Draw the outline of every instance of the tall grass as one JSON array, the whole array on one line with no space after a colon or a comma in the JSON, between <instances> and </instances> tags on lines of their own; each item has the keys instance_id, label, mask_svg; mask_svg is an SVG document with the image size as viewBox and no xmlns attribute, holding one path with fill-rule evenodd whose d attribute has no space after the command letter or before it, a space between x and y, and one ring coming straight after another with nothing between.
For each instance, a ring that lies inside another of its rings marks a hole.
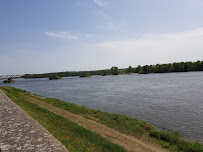
<instances>
[{"instance_id":1,"label":"tall grass","mask_svg":"<svg viewBox=\"0 0 203 152\"><path fill-rule=\"evenodd\" d=\"M172 146L175 146L177 151L192 152L203 152L203 145L199 143L195 142L195 143L190 142L183 139L178 135L176 134L178 133L172 132L167 132L156 130L151 130L149 134L149 136L150 136L158 140L167 142L168 143Z\"/></svg>"}]
</instances>

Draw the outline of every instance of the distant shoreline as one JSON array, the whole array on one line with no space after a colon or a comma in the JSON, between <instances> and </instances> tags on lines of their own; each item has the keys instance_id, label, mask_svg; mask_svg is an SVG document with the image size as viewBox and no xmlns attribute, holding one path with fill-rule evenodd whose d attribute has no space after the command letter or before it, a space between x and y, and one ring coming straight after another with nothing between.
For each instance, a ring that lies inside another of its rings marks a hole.
<instances>
[{"instance_id":1,"label":"distant shoreline","mask_svg":"<svg viewBox=\"0 0 203 152\"><path fill-rule=\"evenodd\" d=\"M138 65L137 67L133 67L129 66L128 68L119 69L118 67L112 67L111 69L107 69L90 71L74 71L58 72L39 74L25 74L22 76L20 77L25 78L47 78L56 76L63 77L77 76L81 76L90 75L88 76L95 75L100 75L104 76L111 75L133 74L140 74L159 73L163 73L182 72L201 71L203 71L203 61L199 61L199 60L196 62L183 62L163 64L149 65L142 66Z\"/></svg>"}]
</instances>

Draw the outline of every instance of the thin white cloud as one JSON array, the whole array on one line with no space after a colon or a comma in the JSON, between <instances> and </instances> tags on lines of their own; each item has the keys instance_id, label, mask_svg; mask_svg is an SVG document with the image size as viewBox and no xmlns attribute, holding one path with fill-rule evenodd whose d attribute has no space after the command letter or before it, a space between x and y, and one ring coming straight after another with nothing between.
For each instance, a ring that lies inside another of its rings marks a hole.
<instances>
[{"instance_id":1,"label":"thin white cloud","mask_svg":"<svg viewBox=\"0 0 203 152\"><path fill-rule=\"evenodd\" d=\"M93 44L90 47L95 50L101 51L112 52L117 55L121 57L120 60L123 60L123 63L130 63L139 62L140 64L163 63L171 62L176 61L185 61L192 60L194 61L203 58L203 42L202 44L203 36L203 28L199 28L194 30L177 33L162 34L152 35L144 35L141 37L136 39L122 40L112 41Z\"/></svg>"},{"instance_id":2,"label":"thin white cloud","mask_svg":"<svg viewBox=\"0 0 203 152\"><path fill-rule=\"evenodd\" d=\"M94 35L89 33L77 33L76 35L81 39L85 39L94 37Z\"/></svg>"},{"instance_id":3,"label":"thin white cloud","mask_svg":"<svg viewBox=\"0 0 203 152\"><path fill-rule=\"evenodd\" d=\"M62 31L58 31L56 32L45 32L45 35L58 38L71 40L75 40L79 39L79 37L72 34L73 33Z\"/></svg>"},{"instance_id":4,"label":"thin white cloud","mask_svg":"<svg viewBox=\"0 0 203 152\"><path fill-rule=\"evenodd\" d=\"M118 29L118 27L111 23L108 23L103 25L97 26L98 29L109 30L114 30Z\"/></svg>"},{"instance_id":5,"label":"thin white cloud","mask_svg":"<svg viewBox=\"0 0 203 152\"><path fill-rule=\"evenodd\" d=\"M106 20L109 20L110 18L111 17L102 10L98 10L94 13L97 15L100 17L101 17Z\"/></svg>"},{"instance_id":6,"label":"thin white cloud","mask_svg":"<svg viewBox=\"0 0 203 152\"><path fill-rule=\"evenodd\" d=\"M90 34L85 34L85 37L90 38L94 37L94 35Z\"/></svg>"},{"instance_id":7,"label":"thin white cloud","mask_svg":"<svg viewBox=\"0 0 203 152\"><path fill-rule=\"evenodd\" d=\"M150 48L150 49L152 48L148 46L160 47L165 48L181 46L184 47L193 44L201 44L202 48L203 48L202 40L203 38L203 28L199 28L197 29L180 33L163 34L157 35L147 34L149 35L144 35L141 37L137 39L123 40L100 43L99 43L94 46L111 49L125 48L125 50L131 49L135 49L140 48L144 49Z\"/></svg>"},{"instance_id":8,"label":"thin white cloud","mask_svg":"<svg viewBox=\"0 0 203 152\"><path fill-rule=\"evenodd\" d=\"M97 5L102 7L108 4L105 0L93 0L96 5L97 3Z\"/></svg>"}]
</instances>

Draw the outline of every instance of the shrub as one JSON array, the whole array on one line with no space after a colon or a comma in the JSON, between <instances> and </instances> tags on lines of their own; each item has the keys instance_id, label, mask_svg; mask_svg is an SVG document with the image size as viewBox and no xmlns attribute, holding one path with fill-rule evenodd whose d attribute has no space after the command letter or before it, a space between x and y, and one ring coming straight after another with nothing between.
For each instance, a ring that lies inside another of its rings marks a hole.
<instances>
[{"instance_id":1,"label":"shrub","mask_svg":"<svg viewBox=\"0 0 203 152\"><path fill-rule=\"evenodd\" d=\"M13 78L7 78L9 79L2 81L5 83L14 83L15 81L11 79Z\"/></svg>"}]
</instances>

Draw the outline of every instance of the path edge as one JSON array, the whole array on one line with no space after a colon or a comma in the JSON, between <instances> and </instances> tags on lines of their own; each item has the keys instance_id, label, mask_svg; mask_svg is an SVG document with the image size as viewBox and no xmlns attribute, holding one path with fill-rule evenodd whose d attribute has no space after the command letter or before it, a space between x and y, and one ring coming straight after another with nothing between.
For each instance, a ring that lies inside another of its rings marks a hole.
<instances>
[{"instance_id":1,"label":"path edge","mask_svg":"<svg viewBox=\"0 0 203 152\"><path fill-rule=\"evenodd\" d=\"M10 102L23 113L24 113L27 118L32 121L36 124L42 127L43 131L44 131L51 135L51 138L55 139L54 140L54 142L58 142L61 147L65 150L65 149L67 150L63 152L69 152L69 150L55 137L47 130L38 122L33 118L26 112L21 108L14 102L0 89L0 91L4 97L8 99L10 101L12 101ZM0 148L0 152L2 152L1 149L1 145Z\"/></svg>"}]
</instances>

